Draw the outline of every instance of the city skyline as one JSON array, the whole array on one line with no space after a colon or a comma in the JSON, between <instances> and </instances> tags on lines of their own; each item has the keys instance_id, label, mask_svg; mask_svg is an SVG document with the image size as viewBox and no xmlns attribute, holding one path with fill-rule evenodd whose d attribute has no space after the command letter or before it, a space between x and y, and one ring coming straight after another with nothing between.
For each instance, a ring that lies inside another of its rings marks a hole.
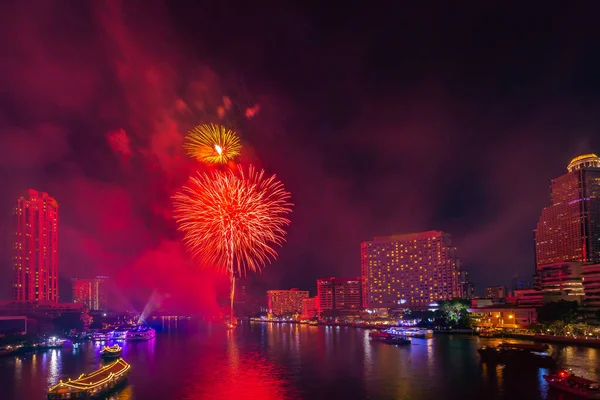
<instances>
[{"instance_id":1,"label":"city skyline","mask_svg":"<svg viewBox=\"0 0 600 400\"><path fill-rule=\"evenodd\" d=\"M5 92L0 101L0 160L4 185L0 205L0 237L8 241L12 231L10 211L15 201L29 186L60 199L60 277L109 275L120 289L143 303L155 289L177 304L202 303L200 311L213 311L220 277L195 269L182 247L172 219L170 198L195 168L181 147L186 132L200 123L219 123L236 130L248 152L245 157L277 175L293 196L295 208L286 243L277 260L261 276L271 288L304 287L314 290L315 278L325 276L356 276L360 268L359 244L376 236L436 229L450 232L479 295L486 286L509 285L512 275L531 276L535 263L531 236L543 207L548 206L548 185L575 156L600 152L598 83L594 13L559 13L526 5L517 14L485 3L451 19L453 9L397 5L384 14L380 9L354 5L333 12L321 7L285 4L244 17L222 5L201 25L191 16L202 11L199 5L170 4L159 1L148 4L41 5L34 14L25 5L1 6L10 23L3 24L2 42L10 56L0 77ZM10 297L12 280L10 244L0 245L0 296ZM557 26L577 26L566 35Z\"/></svg>"}]
</instances>

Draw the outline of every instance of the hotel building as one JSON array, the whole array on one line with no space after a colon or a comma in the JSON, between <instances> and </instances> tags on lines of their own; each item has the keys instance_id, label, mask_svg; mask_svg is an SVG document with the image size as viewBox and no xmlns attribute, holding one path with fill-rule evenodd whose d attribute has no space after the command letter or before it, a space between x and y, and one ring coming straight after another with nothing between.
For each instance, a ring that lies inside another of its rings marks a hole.
<instances>
[{"instance_id":1,"label":"hotel building","mask_svg":"<svg viewBox=\"0 0 600 400\"><path fill-rule=\"evenodd\" d=\"M269 314L278 315L303 313L303 300L309 297L309 291L301 291L294 288L289 290L271 290L267 291L267 308Z\"/></svg>"},{"instance_id":2,"label":"hotel building","mask_svg":"<svg viewBox=\"0 0 600 400\"><path fill-rule=\"evenodd\" d=\"M15 275L13 286L14 300L19 301L45 301L58 302L58 203L46 193L36 191L30 189L26 196L20 197L14 210L15 222L15 235L13 249L13 267Z\"/></svg>"},{"instance_id":3,"label":"hotel building","mask_svg":"<svg viewBox=\"0 0 600 400\"><path fill-rule=\"evenodd\" d=\"M587 154L575 158L569 163L566 174L552 180L551 187L551 205L543 209L535 230L536 266L568 261L575 261L585 263L600 263L600 158L594 154Z\"/></svg>"},{"instance_id":4,"label":"hotel building","mask_svg":"<svg viewBox=\"0 0 600 400\"><path fill-rule=\"evenodd\" d=\"M75 278L72 280L73 286L73 302L76 303L81 304L88 310L107 310L108 306L107 305L107 285L108 277L95 277L97 278L87 279Z\"/></svg>"},{"instance_id":5,"label":"hotel building","mask_svg":"<svg viewBox=\"0 0 600 400\"><path fill-rule=\"evenodd\" d=\"M345 279L332 277L330 278L317 279L317 285L319 304L319 312L335 310L342 311L357 311L361 309L362 305L362 291L361 278Z\"/></svg>"},{"instance_id":6,"label":"hotel building","mask_svg":"<svg viewBox=\"0 0 600 400\"><path fill-rule=\"evenodd\" d=\"M464 291L460 283L461 260L456 256L456 248L451 246L451 235L440 231L428 231L424 232L386 237L377 237L372 241L361 243L361 259L363 290L363 306L370 309L383 308L409 307L417 309L425 309L433 302L461 297Z\"/></svg>"}]
</instances>

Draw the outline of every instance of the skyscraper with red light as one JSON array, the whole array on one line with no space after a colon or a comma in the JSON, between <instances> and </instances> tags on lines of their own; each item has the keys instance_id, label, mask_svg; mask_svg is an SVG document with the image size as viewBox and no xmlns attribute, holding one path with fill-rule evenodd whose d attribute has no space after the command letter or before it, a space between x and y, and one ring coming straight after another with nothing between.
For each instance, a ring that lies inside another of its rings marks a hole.
<instances>
[{"instance_id":1,"label":"skyscraper with red light","mask_svg":"<svg viewBox=\"0 0 600 400\"><path fill-rule=\"evenodd\" d=\"M463 293L460 280L461 262L456 253L456 248L451 246L451 235L440 231L428 231L424 232L386 237L376 237L373 241L363 242L361 248L362 283L363 293L363 307L372 309L409 307L417 309L425 309L433 302L461 297Z\"/></svg>"},{"instance_id":2,"label":"skyscraper with red light","mask_svg":"<svg viewBox=\"0 0 600 400\"><path fill-rule=\"evenodd\" d=\"M345 279L332 277L330 278L317 279L317 294L319 306L319 312L335 310L340 311L349 311L360 310L362 306L362 291L361 278Z\"/></svg>"},{"instance_id":3,"label":"skyscraper with red light","mask_svg":"<svg viewBox=\"0 0 600 400\"><path fill-rule=\"evenodd\" d=\"M15 239L13 247L13 265L15 276L13 285L14 293L14 299L18 301L49 301L58 302L58 203L46 193L40 192L30 189L27 195L19 198L14 212L15 218Z\"/></svg>"},{"instance_id":4,"label":"skyscraper with red light","mask_svg":"<svg viewBox=\"0 0 600 400\"><path fill-rule=\"evenodd\" d=\"M551 187L551 205L543 209L535 230L536 264L538 266L567 261L575 261L587 263L600 263L600 158L594 154L587 154L575 158L569 163L566 174L552 180Z\"/></svg>"}]
</instances>

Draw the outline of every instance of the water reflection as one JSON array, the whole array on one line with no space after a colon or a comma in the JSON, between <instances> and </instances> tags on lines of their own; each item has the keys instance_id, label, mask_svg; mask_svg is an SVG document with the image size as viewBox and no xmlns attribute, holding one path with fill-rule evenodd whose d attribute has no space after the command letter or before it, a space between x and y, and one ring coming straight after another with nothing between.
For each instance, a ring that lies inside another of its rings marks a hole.
<instances>
[{"instance_id":1,"label":"water reflection","mask_svg":"<svg viewBox=\"0 0 600 400\"><path fill-rule=\"evenodd\" d=\"M567 398L549 389L542 376L550 371L539 369L524 369L519 366L503 367L480 362L477 348L488 341L474 337L443 335L430 339L414 339L411 346L395 346L371 342L368 337L369 330L304 326L288 324L242 324L237 329L228 331L219 326L199 326L187 332L176 331L160 334L154 340L146 342L119 342L123 347L123 357L133 366L128 386L108 398L112 400L151 399L171 400L214 399L259 399L264 400L287 399L427 399L432 398L455 399L491 399L510 398L545 399ZM43 353L0 358L1 400L42 399L48 387L59 380L95 370L101 364L99 353L101 346L88 341L75 349L54 350ZM599 349L551 346L550 352L556 356L559 367L572 367L576 373L585 373L588 378L599 380Z\"/></svg>"},{"instance_id":2,"label":"water reflection","mask_svg":"<svg viewBox=\"0 0 600 400\"><path fill-rule=\"evenodd\" d=\"M236 332L227 333L226 358L214 353L205 355L210 359L208 364L202 363L193 373L194 379L188 382L181 399L205 399L236 400L241 398L252 400L275 400L298 399L297 394L293 395L291 388L286 387L285 381L282 377L286 375L283 367L278 367L263 356L257 353L241 353L236 338Z\"/></svg>"}]
</instances>

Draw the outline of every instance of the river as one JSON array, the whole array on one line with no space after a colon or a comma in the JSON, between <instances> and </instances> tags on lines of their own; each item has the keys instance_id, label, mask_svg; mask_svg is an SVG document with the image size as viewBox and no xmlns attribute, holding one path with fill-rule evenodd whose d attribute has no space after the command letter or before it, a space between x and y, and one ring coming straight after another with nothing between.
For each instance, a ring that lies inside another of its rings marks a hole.
<instances>
[{"instance_id":1,"label":"river","mask_svg":"<svg viewBox=\"0 0 600 400\"><path fill-rule=\"evenodd\" d=\"M230 332L217 325L201 325L175 329L166 329L149 342L124 342L123 358L133 366L127 386L108 397L112 400L185 400L208 399L220 400L351 399L365 400L434 399L566 399L572 398L550 390L541 376L549 371L542 369L525 369L517 367L490 366L480 363L477 348L483 344L493 344L500 340L464 335L437 335L432 339L414 339L409 346L398 347L369 341L367 330L344 327L331 327L290 324L246 323ZM75 377L98 368L101 344L88 342L77 347L40 353L0 358L0 398L4 400L43 400L48 387L67 377ZM550 345L550 352L557 359L559 367L572 368L575 373L600 381L600 350L582 347Z\"/></svg>"}]
</instances>

